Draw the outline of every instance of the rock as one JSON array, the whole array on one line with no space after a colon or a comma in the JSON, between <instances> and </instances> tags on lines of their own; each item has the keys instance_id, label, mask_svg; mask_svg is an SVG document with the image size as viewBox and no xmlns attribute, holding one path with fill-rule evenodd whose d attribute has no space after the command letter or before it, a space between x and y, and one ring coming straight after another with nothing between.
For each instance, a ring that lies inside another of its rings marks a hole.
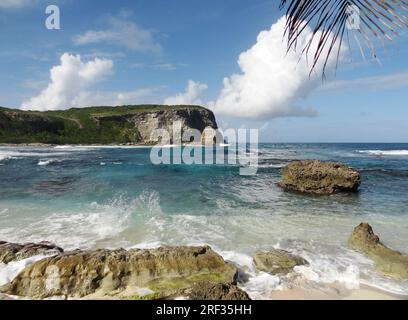
<instances>
[{"instance_id":1,"label":"rock","mask_svg":"<svg viewBox=\"0 0 408 320\"><path fill-rule=\"evenodd\" d=\"M7 264L12 261L22 260L28 258L32 256L41 255L48 255L59 254L63 252L63 249L49 242L32 243L20 244L11 243L0 241L0 262Z\"/></svg>"},{"instance_id":2,"label":"rock","mask_svg":"<svg viewBox=\"0 0 408 320\"><path fill-rule=\"evenodd\" d=\"M137 142L142 144L149 145L157 144L157 141L153 139L152 134L156 129L165 129L170 135L170 140L163 144L178 144L191 141L173 141L173 125L178 122L181 125L180 140L182 139L181 134L193 130L198 130L202 135L202 141L196 143L211 144L215 143L212 141L205 141L205 132L211 129L218 133L216 120L213 112L205 108L199 107L181 107L172 109L168 107L169 110L149 111L135 113L135 112L116 115L98 115L92 116L92 120L99 126L112 123L124 124L129 123L137 129Z\"/></svg>"},{"instance_id":3,"label":"rock","mask_svg":"<svg viewBox=\"0 0 408 320\"><path fill-rule=\"evenodd\" d=\"M183 291L197 282L206 280L217 283L230 283L235 281L237 269L222 258L209 247L202 247L167 247L149 250L134 249L127 251L123 249L115 250L75 251L66 253L39 261L27 267L10 283L0 288L0 292L20 296L25 296L35 298L44 298L52 296L83 297L92 294L97 297L108 295L119 295L125 292L130 297L142 289L147 290L156 298L161 298L171 296Z\"/></svg>"},{"instance_id":4,"label":"rock","mask_svg":"<svg viewBox=\"0 0 408 320\"><path fill-rule=\"evenodd\" d=\"M342 164L336 163L324 162L316 160L309 160L305 161L296 161L289 164L283 171L283 180L277 184L286 191L291 191L305 193L320 195L334 194L340 192L357 192L361 182L361 176L359 172Z\"/></svg>"},{"instance_id":5,"label":"rock","mask_svg":"<svg viewBox=\"0 0 408 320\"><path fill-rule=\"evenodd\" d=\"M283 250L274 249L266 252L260 252L256 253L253 259L255 266L257 270L269 273L274 275L277 274L286 274L292 271L295 266L306 265L309 263L301 257L294 255L287 251Z\"/></svg>"},{"instance_id":6,"label":"rock","mask_svg":"<svg viewBox=\"0 0 408 320\"><path fill-rule=\"evenodd\" d=\"M152 135L156 129L164 129L168 131L171 141L166 143L180 144L180 141L173 141L173 126L176 122L180 123L181 131L179 135L181 141L181 134L191 130L198 131L202 134L209 129L217 129L217 123L213 112L203 107L182 105L178 106L148 105L140 105L136 106L92 107L81 108L79 113L78 109L61 110L57 113L43 112L32 112L0 107L0 143L15 143L18 136L18 143L87 144L139 144L148 145L157 144L156 140ZM204 143L214 145L213 138L203 136L201 141L194 141L198 144ZM191 142L188 136L184 142Z\"/></svg>"},{"instance_id":7,"label":"rock","mask_svg":"<svg viewBox=\"0 0 408 320\"><path fill-rule=\"evenodd\" d=\"M382 244L378 236L374 232L371 226L366 223L362 223L355 228L348 241L349 247L354 250L364 254L373 260L376 264L377 270L386 275L402 279L408 279L408 256L404 255L397 251L393 250Z\"/></svg>"},{"instance_id":8,"label":"rock","mask_svg":"<svg viewBox=\"0 0 408 320\"><path fill-rule=\"evenodd\" d=\"M230 283L215 283L207 281L202 281L194 284L190 289L186 291L186 295L188 296L190 300L251 300L246 292L245 292L235 285Z\"/></svg>"},{"instance_id":9,"label":"rock","mask_svg":"<svg viewBox=\"0 0 408 320\"><path fill-rule=\"evenodd\" d=\"M6 295L2 294L0 294L0 301L9 301L13 300L13 299Z\"/></svg>"}]
</instances>

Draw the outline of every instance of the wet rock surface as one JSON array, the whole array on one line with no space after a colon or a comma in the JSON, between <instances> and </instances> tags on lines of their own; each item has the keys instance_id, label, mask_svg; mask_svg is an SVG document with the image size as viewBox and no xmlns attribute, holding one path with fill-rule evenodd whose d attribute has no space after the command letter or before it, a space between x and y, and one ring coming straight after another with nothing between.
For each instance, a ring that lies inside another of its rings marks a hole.
<instances>
[{"instance_id":1,"label":"wet rock surface","mask_svg":"<svg viewBox=\"0 0 408 320\"><path fill-rule=\"evenodd\" d=\"M343 192L357 192L361 182L361 176L359 172L351 168L339 163L324 162L316 160L309 160L305 161L294 161L284 168L283 173L282 181L277 184L286 191L298 192L308 194L323 195L328 195Z\"/></svg>"},{"instance_id":2,"label":"wet rock surface","mask_svg":"<svg viewBox=\"0 0 408 320\"><path fill-rule=\"evenodd\" d=\"M274 275L279 274L286 274L293 271L294 267L302 265L307 265L308 263L306 260L299 256L294 255L287 251L283 250L274 249L272 250L263 252L259 252L255 254L253 259L255 266L257 270L269 273Z\"/></svg>"},{"instance_id":3,"label":"wet rock surface","mask_svg":"<svg viewBox=\"0 0 408 320\"><path fill-rule=\"evenodd\" d=\"M354 250L364 254L375 262L377 270L384 274L397 278L408 279L408 256L404 255L397 251L390 249L381 242L379 237L374 232L371 226L366 223L362 223L355 228L348 241L349 247Z\"/></svg>"},{"instance_id":4,"label":"wet rock surface","mask_svg":"<svg viewBox=\"0 0 408 320\"><path fill-rule=\"evenodd\" d=\"M194 284L190 289L186 291L186 295L188 296L190 300L250 300L248 294L234 284L230 283L217 283L206 281L202 281Z\"/></svg>"},{"instance_id":5,"label":"wet rock surface","mask_svg":"<svg viewBox=\"0 0 408 320\"><path fill-rule=\"evenodd\" d=\"M40 255L53 255L62 253L63 249L49 242L31 243L21 244L11 243L3 241L0 241L0 262L7 264L10 262L15 261L22 260L33 256Z\"/></svg>"},{"instance_id":6,"label":"wet rock surface","mask_svg":"<svg viewBox=\"0 0 408 320\"><path fill-rule=\"evenodd\" d=\"M222 258L209 247L202 247L169 247L147 250L132 249L128 251L123 249L115 250L74 251L41 260L27 267L9 283L0 288L0 292L12 295L23 296L34 298L43 298L55 296L76 297L83 297L93 294L97 296L114 295L124 292L130 293L137 292L138 288L149 288L157 299L179 294L199 281L209 281L215 283L234 283L237 269Z\"/></svg>"}]
</instances>

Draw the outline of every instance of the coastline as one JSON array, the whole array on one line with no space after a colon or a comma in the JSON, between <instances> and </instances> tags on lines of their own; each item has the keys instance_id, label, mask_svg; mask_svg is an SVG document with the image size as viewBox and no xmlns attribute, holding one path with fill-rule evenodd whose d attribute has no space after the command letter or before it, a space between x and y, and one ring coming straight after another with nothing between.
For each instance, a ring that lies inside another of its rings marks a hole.
<instances>
[{"instance_id":1,"label":"coastline","mask_svg":"<svg viewBox=\"0 0 408 320\"><path fill-rule=\"evenodd\" d=\"M336 284L330 284L325 288L321 290L313 289L294 288L290 289L272 291L271 300L375 300L408 300L408 295L399 295L367 285L360 285L360 288L356 289L348 289L343 285L338 283Z\"/></svg>"},{"instance_id":2,"label":"coastline","mask_svg":"<svg viewBox=\"0 0 408 320\"><path fill-rule=\"evenodd\" d=\"M325 288L315 289L295 288L279 290L279 289L273 291L270 296L258 300L271 301L338 301L342 300L347 301L379 301L383 300L390 301L408 301L408 295L401 295L393 293L370 286L361 284L359 289L348 289L343 284L337 283L335 284L330 284ZM80 298L69 297L65 299L70 300L124 300L131 299L132 294L128 290L129 298L124 297L126 292L122 292L122 295L99 295L96 293ZM25 300L30 298L20 296L16 296L0 293L0 300ZM173 299L175 300L185 300L187 297L180 296ZM61 301L66 298L60 297ZM58 299L57 297L53 297L53 299Z\"/></svg>"},{"instance_id":3,"label":"coastline","mask_svg":"<svg viewBox=\"0 0 408 320\"><path fill-rule=\"evenodd\" d=\"M402 214L382 217L375 213L385 211L375 203L396 204L395 200L382 197L375 200L366 191L366 186L371 187L370 180L366 180L361 193L357 195L334 195L330 197L309 197L303 194L284 192L270 183L282 178L280 169L263 168L259 177L265 189L234 187L243 181L238 177L231 184L231 175L220 175L219 171L209 167L202 171L201 185L206 186L208 172L231 191L241 191L236 198L245 199L244 190L258 199L268 200L271 206L264 208L251 208L244 204L237 207L224 202L205 207L195 212L197 199L194 193L190 193L183 180L175 189L182 199L191 194L191 206L188 211L178 207L172 212L166 205L174 203L174 198L169 199L167 192L180 177L180 171L166 168L169 175L168 184L162 178L162 173L154 174L139 167L148 161L143 152L126 152L111 150L92 151L90 156L85 152L62 153L57 150L26 150L21 156L4 162L5 169L10 168L17 178L22 177L21 191L32 192L33 196L22 202L9 201L0 206L0 216L13 227L4 230L0 240L36 242L45 239L71 250L83 247L85 251L94 248L128 248L128 243L161 243L175 246L202 243L213 245L215 249L226 261L234 263L251 282L244 277L238 281L238 286L251 295L253 299L294 300L408 300L406 288L407 282L401 283L383 278L385 286L370 277L381 273L374 273L375 261L345 248L346 240L352 227L364 219L375 227L390 247L405 252L403 240L405 236L405 208L396 207ZM299 269L300 278L280 278L281 284L274 280L274 275L267 276L256 271L252 263L253 248L259 251L271 250L275 247L285 249L310 261L310 269L318 274L316 282ZM350 163L375 178L386 186L398 192L399 185L395 185L395 175L405 166L389 167L390 171L366 170L366 161L373 161L372 156L358 153L355 146L339 147L333 146L334 151L322 160L338 156L339 151L357 155L345 162ZM107 190L120 190L125 192L125 197L109 192L95 202L95 192L79 198L78 186L101 182L101 175ZM8 147L27 148L60 146L77 151L75 147L93 147L88 145L7 144ZM276 156L276 146L264 146L260 155L262 161ZM298 154L287 154L278 149L280 163L285 164L298 159ZM218 199L231 201L230 193L223 197L221 192L209 193L210 204ZM93 145L97 148L118 148L147 147L138 145ZM77 169L90 168L86 175L70 180ZM50 160L48 168L36 167L38 163L27 159ZM68 202L59 200L54 208L49 195L58 200L61 194L68 194ZM109 170L96 165L101 161L123 165L112 166ZM3 191L14 197L16 184L9 188L5 183ZM134 184L133 176L129 181L130 173L143 180L143 184ZM70 208L73 196L82 207ZM38 173L32 181L28 179L33 169ZM320 220L310 219L310 213L319 214ZM294 207L289 208L285 205L289 200L296 203ZM375 162L382 166L385 159L374 158ZM359 146L357 150L374 149L370 146ZM125 181L131 187L130 191L122 186ZM233 252L232 240L240 252ZM31 233L20 232L22 225ZM45 212L44 216L39 222L37 216ZM207 190L213 190L214 184L210 183ZM337 209L340 203L349 207ZM320 146L311 146L314 153ZM105 299L97 295L89 298ZM39 204L35 202L38 198L44 201ZM274 157L271 162L274 166L277 161ZM155 233L165 229L167 233ZM18 221L10 223L12 217ZM140 219L132 225L134 218ZM266 236L258 237L259 232ZM111 180L113 176L121 178ZM215 216L214 207L218 208Z\"/></svg>"},{"instance_id":4,"label":"coastline","mask_svg":"<svg viewBox=\"0 0 408 320\"><path fill-rule=\"evenodd\" d=\"M0 143L0 147L44 147L48 148L55 147L104 147L148 147L153 145L151 144L55 144L33 143L24 143L18 144Z\"/></svg>"}]
</instances>

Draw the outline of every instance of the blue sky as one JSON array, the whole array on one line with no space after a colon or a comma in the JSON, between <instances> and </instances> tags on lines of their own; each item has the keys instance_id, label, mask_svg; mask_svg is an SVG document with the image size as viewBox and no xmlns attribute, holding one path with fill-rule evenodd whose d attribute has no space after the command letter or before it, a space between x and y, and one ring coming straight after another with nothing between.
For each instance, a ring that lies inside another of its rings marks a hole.
<instances>
[{"instance_id":1,"label":"blue sky","mask_svg":"<svg viewBox=\"0 0 408 320\"><path fill-rule=\"evenodd\" d=\"M270 73L280 74L279 66L284 64L277 52L268 53L268 42L279 29L270 29L283 14L278 8L276 0L144 0L94 1L62 0L49 2L44 0L0 0L0 106L21 108L26 104L40 106L49 101L55 101L55 108L77 103L92 104L131 103L196 102L213 107L221 127L261 128L260 141L283 142L408 142L408 89L408 68L406 62L408 47L408 37L405 32L384 50L379 51L380 64L371 60L363 61L354 49L355 62L350 63L347 58L341 63L335 79L331 78L323 85L321 80L309 80L298 74L294 79L290 70L281 78ZM49 30L45 28L45 8L50 4L59 5L61 15L61 30ZM244 96L241 104L227 106L230 97L227 93L232 90L234 95ZM50 69L60 65L57 77L62 77L50 86ZM258 100L244 95L254 85L259 85ZM292 89L284 82L288 79L300 80L298 86ZM260 62L255 60L269 57L275 60L270 67L268 61ZM265 40L257 40L259 33L265 30ZM242 52L247 52L239 66L237 60ZM230 78L231 86L222 83L225 77ZM262 63L266 63L271 69L264 68ZM54 97L62 91L63 97ZM276 103L283 96L284 102ZM235 80L233 74L241 75ZM65 54L65 63L60 59ZM190 80L190 89L185 91Z\"/></svg>"}]
</instances>

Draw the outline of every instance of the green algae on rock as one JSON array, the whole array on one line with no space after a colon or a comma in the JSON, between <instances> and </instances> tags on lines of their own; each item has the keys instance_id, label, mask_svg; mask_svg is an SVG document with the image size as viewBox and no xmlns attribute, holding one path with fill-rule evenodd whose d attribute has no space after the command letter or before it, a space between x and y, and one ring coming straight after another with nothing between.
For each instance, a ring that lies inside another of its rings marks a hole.
<instances>
[{"instance_id":1,"label":"green algae on rock","mask_svg":"<svg viewBox=\"0 0 408 320\"><path fill-rule=\"evenodd\" d=\"M361 176L359 172L351 168L339 163L326 162L315 160L308 160L306 161L297 161L291 162L288 166L284 168L283 173L282 181L277 185L287 191L289 191L321 195L328 195L343 192L357 192L361 182Z\"/></svg>"},{"instance_id":2,"label":"green algae on rock","mask_svg":"<svg viewBox=\"0 0 408 320\"><path fill-rule=\"evenodd\" d=\"M205 280L217 283L231 283L235 281L237 270L234 266L225 262L221 256L216 253L208 246L202 247L166 247L148 250L132 249L128 251L123 249L115 250L75 251L44 259L27 267L9 283L0 288L0 292L13 295L35 298L45 298L53 296L60 296L80 298L90 295L97 297L119 295L125 292L135 292L141 288L149 288L157 299L175 295L190 287L196 282Z\"/></svg>"},{"instance_id":3,"label":"green algae on rock","mask_svg":"<svg viewBox=\"0 0 408 320\"><path fill-rule=\"evenodd\" d=\"M348 241L349 247L354 250L366 255L375 262L377 270L386 275L402 279L408 279L408 256L404 255L397 251L393 250L382 244L378 236L374 232L371 226L366 223L362 223L355 228Z\"/></svg>"},{"instance_id":4,"label":"green algae on rock","mask_svg":"<svg viewBox=\"0 0 408 320\"><path fill-rule=\"evenodd\" d=\"M258 252L254 255L253 259L255 266L257 270L269 273L274 275L277 274L285 274L293 271L294 267L302 265L307 265L308 263L306 260L299 256L294 255L289 252L284 250L273 249L265 252Z\"/></svg>"},{"instance_id":5,"label":"green algae on rock","mask_svg":"<svg viewBox=\"0 0 408 320\"><path fill-rule=\"evenodd\" d=\"M190 289L186 290L186 294L190 300L250 300L248 294L233 283L216 283L208 281L202 281L194 284Z\"/></svg>"}]
</instances>

